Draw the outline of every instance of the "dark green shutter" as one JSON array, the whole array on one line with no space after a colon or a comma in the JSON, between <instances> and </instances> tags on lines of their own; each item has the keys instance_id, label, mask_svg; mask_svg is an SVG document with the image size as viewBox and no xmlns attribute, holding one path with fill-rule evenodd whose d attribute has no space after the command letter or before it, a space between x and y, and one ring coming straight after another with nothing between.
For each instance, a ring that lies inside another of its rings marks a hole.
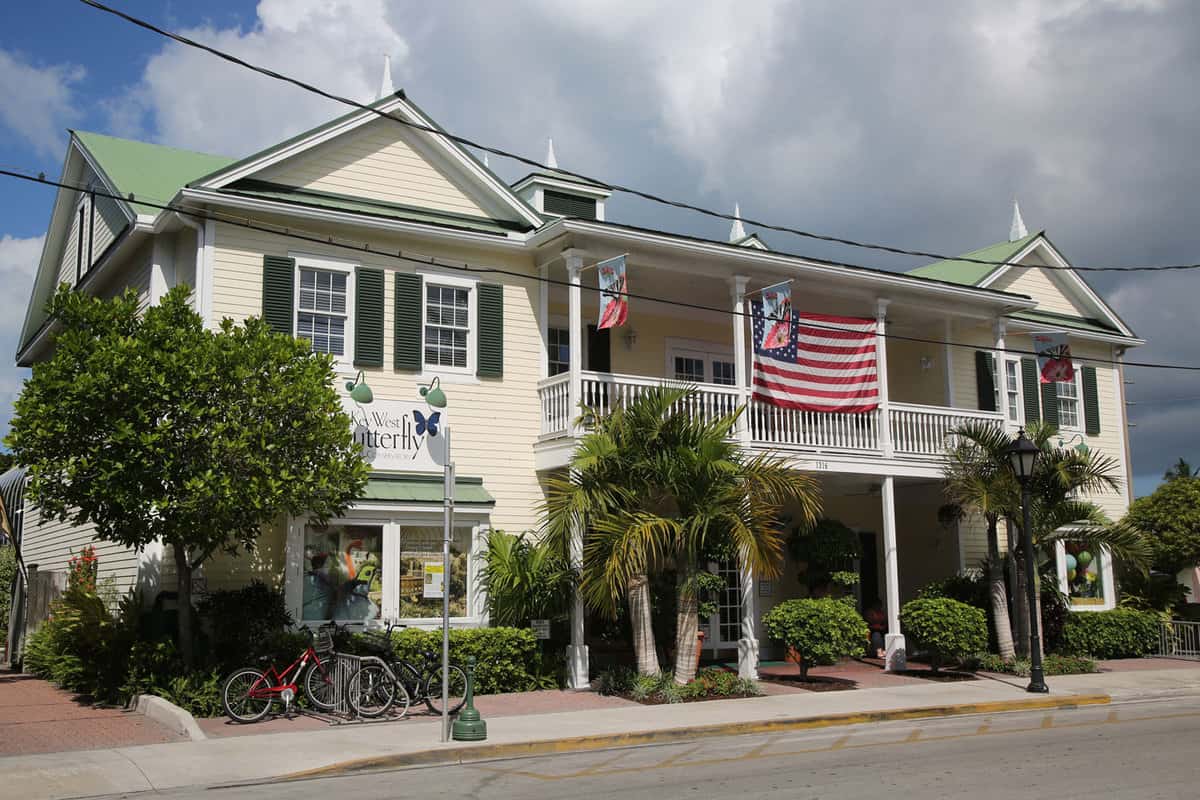
<instances>
[{"instance_id":1,"label":"dark green shutter","mask_svg":"<svg viewBox=\"0 0 1200 800\"><path fill-rule=\"evenodd\" d=\"M477 376L482 377L503 377L503 286L496 284L479 284L477 288L478 305L477 316Z\"/></svg>"},{"instance_id":2,"label":"dark green shutter","mask_svg":"<svg viewBox=\"0 0 1200 800\"><path fill-rule=\"evenodd\" d=\"M384 272L378 269L360 268L356 270L354 365L361 367L383 367L384 354Z\"/></svg>"},{"instance_id":3,"label":"dark green shutter","mask_svg":"<svg viewBox=\"0 0 1200 800\"><path fill-rule=\"evenodd\" d=\"M1060 423L1059 416L1057 390L1056 384L1053 381L1049 383L1040 383L1042 410L1042 418L1043 422L1057 429Z\"/></svg>"},{"instance_id":4,"label":"dark green shutter","mask_svg":"<svg viewBox=\"0 0 1200 800\"><path fill-rule=\"evenodd\" d=\"M294 319L295 288L295 259L273 256L264 256L263 261L262 316L273 331L290 335L294 335L293 323Z\"/></svg>"},{"instance_id":5,"label":"dark green shutter","mask_svg":"<svg viewBox=\"0 0 1200 800\"><path fill-rule=\"evenodd\" d=\"M1084 366L1081 370L1084 414L1085 424L1085 432L1089 435L1098 435L1101 431L1096 369L1090 366Z\"/></svg>"},{"instance_id":6,"label":"dark green shutter","mask_svg":"<svg viewBox=\"0 0 1200 800\"><path fill-rule=\"evenodd\" d=\"M1026 423L1039 421L1039 374L1036 360L1031 358L1021 358L1021 367L1024 410L1024 419Z\"/></svg>"},{"instance_id":7,"label":"dark green shutter","mask_svg":"<svg viewBox=\"0 0 1200 800\"><path fill-rule=\"evenodd\" d=\"M996 411L995 378L993 369L994 359L990 352L982 351L976 351L975 356L978 403L978 410Z\"/></svg>"},{"instance_id":8,"label":"dark green shutter","mask_svg":"<svg viewBox=\"0 0 1200 800\"><path fill-rule=\"evenodd\" d=\"M402 273L395 273L394 340L394 366L396 370L419 372L422 368L422 337L423 281L421 275Z\"/></svg>"}]
</instances>

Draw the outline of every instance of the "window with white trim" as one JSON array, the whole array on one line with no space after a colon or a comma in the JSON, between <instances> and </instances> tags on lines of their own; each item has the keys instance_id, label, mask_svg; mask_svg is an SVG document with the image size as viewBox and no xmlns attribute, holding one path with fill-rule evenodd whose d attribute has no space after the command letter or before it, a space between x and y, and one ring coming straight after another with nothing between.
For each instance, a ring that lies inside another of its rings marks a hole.
<instances>
[{"instance_id":1,"label":"window with white trim","mask_svg":"<svg viewBox=\"0 0 1200 800\"><path fill-rule=\"evenodd\" d=\"M702 359L679 356L675 356L674 361L674 376L676 380L694 383L702 383L705 379L704 360Z\"/></svg>"},{"instance_id":2,"label":"window with white trim","mask_svg":"<svg viewBox=\"0 0 1200 800\"><path fill-rule=\"evenodd\" d=\"M346 356L348 351L349 310L349 272L298 266L299 280L296 325L297 337L308 339L314 351L327 353L340 358Z\"/></svg>"},{"instance_id":3,"label":"window with white trim","mask_svg":"<svg viewBox=\"0 0 1200 800\"><path fill-rule=\"evenodd\" d=\"M1005 362L1005 390L1007 395L1008 411L1008 417L1011 422L1019 422L1023 405L1021 393L1022 391L1020 369L1020 361L1008 358Z\"/></svg>"},{"instance_id":4,"label":"window with white trim","mask_svg":"<svg viewBox=\"0 0 1200 800\"><path fill-rule=\"evenodd\" d=\"M467 368L470 336L470 289L463 287L427 283L425 299L424 360L425 366Z\"/></svg>"},{"instance_id":5,"label":"window with white trim","mask_svg":"<svg viewBox=\"0 0 1200 800\"><path fill-rule=\"evenodd\" d=\"M1078 382L1078 369L1075 378L1069 381L1062 381L1056 382L1056 386L1059 422L1059 428L1080 428L1080 418Z\"/></svg>"},{"instance_id":6,"label":"window with white trim","mask_svg":"<svg viewBox=\"0 0 1200 800\"><path fill-rule=\"evenodd\" d=\"M570 346L568 328L550 327L547 330L547 347L548 371L549 377L565 373L569 370Z\"/></svg>"},{"instance_id":7,"label":"window with white trim","mask_svg":"<svg viewBox=\"0 0 1200 800\"><path fill-rule=\"evenodd\" d=\"M720 385L729 385L731 386L736 384L736 370L734 362L721 360L712 360L712 383Z\"/></svg>"}]
</instances>

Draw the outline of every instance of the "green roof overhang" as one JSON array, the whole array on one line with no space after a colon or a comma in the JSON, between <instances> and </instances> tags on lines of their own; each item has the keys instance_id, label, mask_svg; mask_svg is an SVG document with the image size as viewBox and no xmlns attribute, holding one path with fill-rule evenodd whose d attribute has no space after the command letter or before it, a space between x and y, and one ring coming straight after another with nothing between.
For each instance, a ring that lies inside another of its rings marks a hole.
<instances>
[{"instance_id":1,"label":"green roof overhang","mask_svg":"<svg viewBox=\"0 0 1200 800\"><path fill-rule=\"evenodd\" d=\"M388 473L374 473L369 478L365 490L358 500L368 502L379 502L418 505L440 504L444 501L443 476L435 474ZM496 501L484 487L481 477L456 477L454 493L455 506L489 507Z\"/></svg>"}]
</instances>

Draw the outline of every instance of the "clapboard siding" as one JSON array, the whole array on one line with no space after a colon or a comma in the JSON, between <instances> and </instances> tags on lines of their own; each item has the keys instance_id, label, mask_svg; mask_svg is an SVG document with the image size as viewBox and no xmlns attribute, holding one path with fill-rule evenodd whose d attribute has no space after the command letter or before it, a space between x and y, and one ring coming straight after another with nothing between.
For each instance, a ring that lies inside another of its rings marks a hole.
<instances>
[{"instance_id":1,"label":"clapboard siding","mask_svg":"<svg viewBox=\"0 0 1200 800\"><path fill-rule=\"evenodd\" d=\"M94 545L98 559L98 580L103 581L111 578L115 589L122 594L133 588L137 581L139 557L135 550L113 543L97 541L93 537L95 528L90 524L76 527L69 522L45 520L37 506L27 505L23 526L23 560L28 564L37 564L40 571L68 571L70 559L86 546Z\"/></svg>"},{"instance_id":2,"label":"clapboard siding","mask_svg":"<svg viewBox=\"0 0 1200 800\"><path fill-rule=\"evenodd\" d=\"M1046 269L1017 267L1012 268L988 288L1027 295L1038 301L1038 310L1077 316L1092 316L1093 312L1075 303L1062 289Z\"/></svg>"},{"instance_id":3,"label":"clapboard siding","mask_svg":"<svg viewBox=\"0 0 1200 800\"><path fill-rule=\"evenodd\" d=\"M455 184L450 177L433 165L406 141L410 134L394 123L382 120L367 124L352 132L257 173L255 178L292 186L476 216L488 216L483 208Z\"/></svg>"},{"instance_id":4,"label":"clapboard siding","mask_svg":"<svg viewBox=\"0 0 1200 800\"><path fill-rule=\"evenodd\" d=\"M491 520L492 526L520 532L535 526L542 494L534 468L533 447L541 432L537 391L543 346L535 315L538 291L532 258L491 253L488 262L531 275L529 280L503 276L504 338L504 377L479 381L472 376L444 383L451 400L457 470L460 475L480 477L497 502ZM218 224L214 254L213 315L241 320L261 313L263 255L287 256L301 250L312 255L347 259L347 251L299 242L280 236ZM407 267L381 255L363 253L358 265L385 270L384 331L384 367L364 369L365 377L378 399L408 399L417 397L419 376L393 370L394 289L396 271L410 272ZM427 246L424 251L444 259L480 259L479 255L453 247L437 251ZM371 242L373 248L395 251L400 240L380 238ZM485 280L495 282L499 277L489 273Z\"/></svg>"}]
</instances>

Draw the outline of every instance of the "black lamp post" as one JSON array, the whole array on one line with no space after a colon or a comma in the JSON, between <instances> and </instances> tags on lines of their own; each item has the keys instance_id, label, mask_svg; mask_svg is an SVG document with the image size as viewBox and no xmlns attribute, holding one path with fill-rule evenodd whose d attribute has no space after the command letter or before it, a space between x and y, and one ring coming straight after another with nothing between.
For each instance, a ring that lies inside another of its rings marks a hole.
<instances>
[{"instance_id":1,"label":"black lamp post","mask_svg":"<svg viewBox=\"0 0 1200 800\"><path fill-rule=\"evenodd\" d=\"M1029 483L1041 452L1039 447L1026 437L1023 428L1007 451L1011 466L1021 486L1023 523L1022 532L1030 623L1030 647L1031 679L1026 691L1033 693L1049 693L1044 679L1041 650L1040 623L1037 610L1037 596L1036 571L1031 523Z\"/></svg>"}]
</instances>

